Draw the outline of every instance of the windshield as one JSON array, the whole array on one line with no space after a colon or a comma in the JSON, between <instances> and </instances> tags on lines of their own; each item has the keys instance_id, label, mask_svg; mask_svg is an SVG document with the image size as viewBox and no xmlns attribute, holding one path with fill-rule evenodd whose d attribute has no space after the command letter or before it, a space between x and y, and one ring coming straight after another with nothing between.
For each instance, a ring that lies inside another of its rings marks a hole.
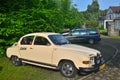
<instances>
[{"instance_id":1,"label":"windshield","mask_svg":"<svg viewBox=\"0 0 120 80\"><path fill-rule=\"evenodd\" d=\"M60 35L50 35L48 36L52 42L56 45L60 45L69 44L69 42L64 36Z\"/></svg>"}]
</instances>

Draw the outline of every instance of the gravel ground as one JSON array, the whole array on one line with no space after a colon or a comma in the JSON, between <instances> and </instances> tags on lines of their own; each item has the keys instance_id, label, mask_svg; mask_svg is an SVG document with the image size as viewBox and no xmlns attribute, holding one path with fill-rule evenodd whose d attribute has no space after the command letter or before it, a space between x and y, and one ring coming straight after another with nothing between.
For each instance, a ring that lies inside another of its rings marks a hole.
<instances>
[{"instance_id":1,"label":"gravel ground","mask_svg":"<svg viewBox=\"0 0 120 80\"><path fill-rule=\"evenodd\" d=\"M120 40L118 39L114 39L106 37L103 37L102 42L102 43L106 43L111 45L116 48L117 48L118 51L117 54L110 62L106 63L106 68L103 70L96 73L91 74L91 75L84 79L82 80L120 80Z\"/></svg>"}]
</instances>

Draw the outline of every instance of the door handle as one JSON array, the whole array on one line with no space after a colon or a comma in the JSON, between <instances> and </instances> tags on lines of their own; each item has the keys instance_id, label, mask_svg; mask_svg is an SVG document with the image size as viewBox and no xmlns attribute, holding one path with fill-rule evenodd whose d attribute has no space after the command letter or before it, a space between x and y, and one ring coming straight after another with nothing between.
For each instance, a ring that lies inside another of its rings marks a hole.
<instances>
[{"instance_id":1,"label":"door handle","mask_svg":"<svg viewBox=\"0 0 120 80\"><path fill-rule=\"evenodd\" d=\"M28 48L22 47L21 46L20 50L26 50Z\"/></svg>"},{"instance_id":2,"label":"door handle","mask_svg":"<svg viewBox=\"0 0 120 80\"><path fill-rule=\"evenodd\" d=\"M34 49L32 48L30 47L30 49Z\"/></svg>"}]
</instances>

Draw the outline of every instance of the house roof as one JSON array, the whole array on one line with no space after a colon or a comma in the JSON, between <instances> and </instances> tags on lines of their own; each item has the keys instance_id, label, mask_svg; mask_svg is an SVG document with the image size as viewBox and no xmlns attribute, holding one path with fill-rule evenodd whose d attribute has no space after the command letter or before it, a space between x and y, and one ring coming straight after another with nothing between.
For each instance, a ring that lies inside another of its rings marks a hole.
<instances>
[{"instance_id":1,"label":"house roof","mask_svg":"<svg viewBox=\"0 0 120 80\"><path fill-rule=\"evenodd\" d=\"M114 13L120 13L120 6L111 6L110 8L113 12Z\"/></svg>"}]
</instances>

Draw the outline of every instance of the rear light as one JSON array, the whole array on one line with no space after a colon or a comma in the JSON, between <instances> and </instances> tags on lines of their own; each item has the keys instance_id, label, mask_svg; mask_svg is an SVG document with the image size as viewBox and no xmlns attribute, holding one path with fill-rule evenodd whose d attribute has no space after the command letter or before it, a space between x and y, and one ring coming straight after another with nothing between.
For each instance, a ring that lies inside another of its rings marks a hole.
<instances>
[{"instance_id":1,"label":"rear light","mask_svg":"<svg viewBox=\"0 0 120 80\"><path fill-rule=\"evenodd\" d=\"M98 34L100 37L100 30L98 30Z\"/></svg>"}]
</instances>

